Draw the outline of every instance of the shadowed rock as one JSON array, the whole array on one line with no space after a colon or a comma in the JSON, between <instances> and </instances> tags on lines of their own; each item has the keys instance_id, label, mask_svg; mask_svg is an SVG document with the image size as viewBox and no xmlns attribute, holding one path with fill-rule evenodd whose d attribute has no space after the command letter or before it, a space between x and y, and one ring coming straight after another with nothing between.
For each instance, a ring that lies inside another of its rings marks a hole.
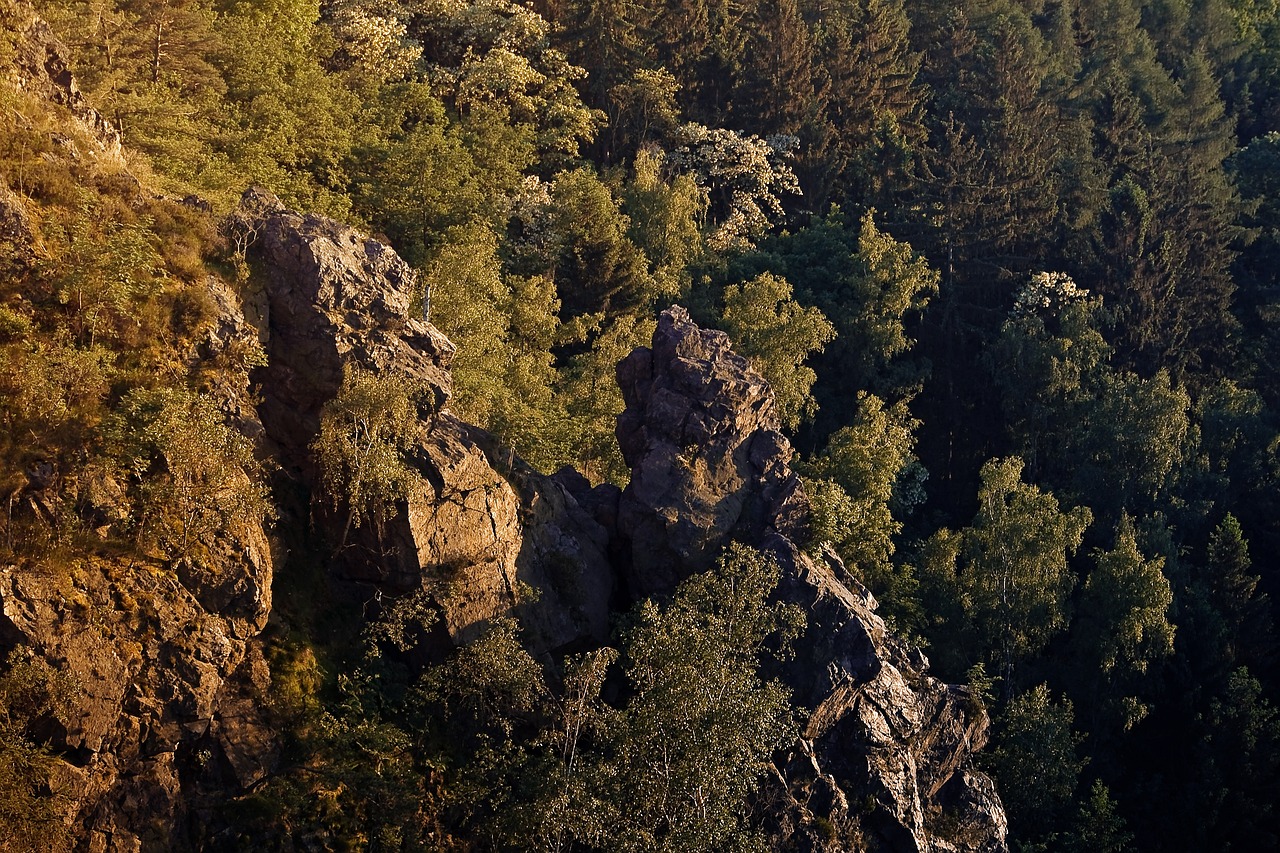
<instances>
[{"instance_id":1,"label":"shadowed rock","mask_svg":"<svg viewBox=\"0 0 1280 853\"><path fill-rule=\"evenodd\" d=\"M875 613L876 601L829 549L805 552L810 507L799 480L789 466L793 451L779 430L772 390L720 333L698 328L681 307L663 312L650 348L638 350L619 364L618 373L627 407L618 422L618 438L632 473L618 510L618 535L629 558L627 584L635 597L669 594L681 579L707 569L730 538L775 554L783 570L777 597L802 607L808 626L795 645L797 655L776 673L792 688L794 699L807 713L799 743L778 760L764 799L772 803L769 818L800 850L1005 851L1006 817L989 779L972 768L972 756L985 742L989 722L984 709L967 688L947 685L929 676L925 655L893 636Z\"/></svg>"}]
</instances>

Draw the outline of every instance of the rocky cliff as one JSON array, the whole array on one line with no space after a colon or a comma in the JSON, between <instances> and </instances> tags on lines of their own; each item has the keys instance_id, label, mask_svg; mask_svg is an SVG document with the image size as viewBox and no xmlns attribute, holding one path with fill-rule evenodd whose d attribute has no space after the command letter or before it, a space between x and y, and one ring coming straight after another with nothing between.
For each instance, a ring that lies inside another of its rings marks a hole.
<instances>
[{"instance_id":1,"label":"rocky cliff","mask_svg":"<svg viewBox=\"0 0 1280 853\"><path fill-rule=\"evenodd\" d=\"M423 594L442 617L429 643L437 653L472 639L498 617L517 617L534 652L547 658L606 642L612 616L643 597L668 595L681 580L710 566L728 540L742 541L776 555L784 571L777 595L808 614L798 655L778 670L805 716L801 738L776 758L757 810L790 850L1004 851L1005 820L993 786L971 763L986 737L986 713L968 690L932 679L924 655L896 639L875 614L876 603L832 553L808 541L809 505L779 426L772 391L721 333L698 328L680 307L662 313L652 342L617 367L626 406L616 433L631 474L627 487L593 486L573 471L543 476L450 412L452 343L413 313L416 274L388 247L328 218L291 211L268 193L251 190L224 225L224 234L251 274L235 287L211 276L202 293L211 311L187 360L227 426L255 442L259 456L275 466L282 490L306 496L302 512L282 511L292 541L315 539L346 589L381 603ZM271 673L257 639L272 617L272 586L281 553L261 513L216 532L196 559L90 549L72 559L0 564L0 649L43 661L75 682L67 713L41 733L57 755L48 788L77 848L98 852L206 847L221 805L275 772L279 749L270 714ZM323 497L313 448L324 411L356 367L375 375L398 375L423 390L403 458L413 476L388 518L335 535L349 509ZM68 110L84 136L65 156L120 159L119 136L79 95L59 45L34 15L16 23L16 87ZM111 524L112 482L73 484L77 472L36 465L9 502L39 517L57 478L64 494L82 494L75 511ZM37 253L23 199L0 182L0 239L25 270ZM252 371L226 354L260 349L266 362Z\"/></svg>"},{"instance_id":2,"label":"rocky cliff","mask_svg":"<svg viewBox=\"0 0 1280 853\"><path fill-rule=\"evenodd\" d=\"M491 437L458 420L447 410L453 345L428 323L410 315L416 275L391 249L329 219L289 212L274 198L250 190L230 224L259 266L267 365L255 376L261 387L260 411L269 445L286 470L311 492L316 524L340 528L345 507L335 512L321 496L311 446L319 432L321 409L339 392L345 369L356 366L377 374L393 373L429 390L419 410L419 424L405 458L414 476L407 495L390 520L357 528L338 554L348 578L374 586L378 593L393 598L420 590L431 595L451 642L463 642L496 616L517 613L542 651L606 639L614 575L606 559L607 534L557 480L540 475L495 446Z\"/></svg>"},{"instance_id":3,"label":"rocky cliff","mask_svg":"<svg viewBox=\"0 0 1280 853\"><path fill-rule=\"evenodd\" d=\"M264 513L236 517L181 558L149 547L122 554L105 539L119 520L125 484L111 476L40 460L26 472L26 484L10 496L10 520L16 506L36 517L62 517L75 512L104 539L97 547L74 548L53 538L44 554L32 547L19 562L0 563L0 652L14 650L48 664L72 685L60 721L44 720L45 735L59 757L48 789L82 849L108 851L158 850L184 846L187 826L204 821L202 801L205 792L250 786L261 779L273 761L275 746L255 697L268 687L270 677L255 641L271 614L274 556ZM217 358L226 348L252 343L254 331L243 320L234 295L214 280L209 286L221 312L190 356L195 361ZM244 372L224 374L217 396L227 422L252 435L260 433ZM249 487L248 472L232 471L232 487Z\"/></svg>"},{"instance_id":4,"label":"rocky cliff","mask_svg":"<svg viewBox=\"0 0 1280 853\"><path fill-rule=\"evenodd\" d=\"M809 628L796 646L803 651L780 673L808 715L801 740L777 764L770 792L778 828L812 850L861 849L1003 851L1006 823L991 781L972 767L972 754L985 743L988 717L968 690L931 679L924 655L888 634L872 597L829 550L807 551L809 506L777 418L772 391L722 333L698 328L678 306L662 313L651 346L636 351L617 366L626 406L616 433L631 475L627 488L595 487L571 472L545 478L495 448L491 437L457 420L449 411L451 345L430 325L410 315L414 275L388 248L328 219L291 213L270 197L250 191L235 217L262 275L267 366L259 372L262 420L278 458L317 495L312 446L323 405L338 392L345 365L409 376L433 389L407 458L418 477L404 504L384 525L363 527L339 556L346 574L393 597L415 589L431 593L444 618L449 643L462 643L499 615L520 617L539 652L580 647L607 639L609 612L646 596L669 594L684 577L708 569L729 539L774 552L785 569L778 595L804 608ZM327 510L317 497L312 513L323 520Z\"/></svg>"},{"instance_id":5,"label":"rocky cliff","mask_svg":"<svg viewBox=\"0 0 1280 853\"><path fill-rule=\"evenodd\" d=\"M618 440L633 475L620 500L616 535L624 545L626 582L635 595L663 594L686 576L705 569L728 540L742 541L775 554L784 568L778 596L803 608L809 620L797 656L781 674L808 715L800 741L777 761L772 782L777 822L805 850L865 849L998 851L1005 849L1006 820L991 781L972 767L972 754L985 743L989 719L967 688L948 685L928 676L925 656L887 632L873 599L830 550L805 551L809 506L799 479L789 467L793 450L779 429L772 393L722 333L698 328L678 306L662 313L651 348L639 349L618 365L618 374L627 406L618 423Z\"/></svg>"}]
</instances>

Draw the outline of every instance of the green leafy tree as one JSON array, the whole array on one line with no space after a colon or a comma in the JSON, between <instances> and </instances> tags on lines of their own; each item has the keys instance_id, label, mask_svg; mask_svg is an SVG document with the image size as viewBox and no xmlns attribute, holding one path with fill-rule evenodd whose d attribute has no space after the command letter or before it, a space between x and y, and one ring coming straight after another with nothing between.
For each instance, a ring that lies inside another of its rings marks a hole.
<instances>
[{"instance_id":1,"label":"green leafy tree","mask_svg":"<svg viewBox=\"0 0 1280 853\"><path fill-rule=\"evenodd\" d=\"M1073 798L1080 773L1086 762L1077 756L1082 737L1073 730L1073 709L1070 700L1054 701L1047 686L1041 684L1013 698L997 719L996 744L987 755L1009 816L1012 836L1031 842L1050 840L1068 826Z\"/></svg>"},{"instance_id":2,"label":"green leafy tree","mask_svg":"<svg viewBox=\"0 0 1280 853\"><path fill-rule=\"evenodd\" d=\"M408 83L386 88L369 114L376 132L357 152L365 165L363 179L356 181L358 199L374 221L386 232L406 260L415 265L425 265L433 252L445 239L449 229L465 227L474 222L496 227L507 195L513 193L532 157L528 140L504 127L492 141L482 132L491 126L481 123L467 129L448 119L442 106L425 83ZM490 163L475 149L492 144L506 148L503 159Z\"/></svg>"},{"instance_id":3,"label":"green leafy tree","mask_svg":"<svg viewBox=\"0 0 1280 853\"><path fill-rule=\"evenodd\" d=\"M456 390L450 406L465 420L493 432L528 461L545 469L563 464L568 457L569 430L562 402L554 395L560 376L554 365L552 350L563 334L557 315L559 304L552 281L544 277L503 276L498 255L498 240L486 226L476 225L449 233L429 264L424 279L431 305L431 320L459 347L452 368Z\"/></svg>"},{"instance_id":4,"label":"green leafy tree","mask_svg":"<svg viewBox=\"0 0 1280 853\"><path fill-rule=\"evenodd\" d=\"M703 851L749 849L753 842L745 802L758 783L774 749L785 743L794 731L788 693L780 683L762 681L756 669L765 640L781 632L784 638L795 636L803 618L794 607L768 603L778 579L778 568L772 557L732 544L714 571L684 581L665 609L650 600L638 606L624 632L624 667L635 692L613 746L619 766L615 780L621 819L613 843L623 850Z\"/></svg>"},{"instance_id":5,"label":"green leafy tree","mask_svg":"<svg viewBox=\"0 0 1280 853\"><path fill-rule=\"evenodd\" d=\"M685 580L665 606L649 600L635 607L620 635L622 656L607 648L568 659L563 668L548 674L521 646L513 622L499 619L486 634L428 672L416 689L429 749L440 750L442 772L450 779L443 802L457 824L498 849L591 849L697 851L758 849L759 840L750 823L748 799L757 788L773 751L795 735L788 691L758 675L759 658L769 640L787 643L800 629L802 618L793 607L768 603L779 576L776 560L734 544L711 572ZM603 701L605 681L616 659L628 684L618 706Z\"/></svg>"},{"instance_id":6,"label":"green leafy tree","mask_svg":"<svg viewBox=\"0 0 1280 853\"><path fill-rule=\"evenodd\" d=\"M565 459L576 463L590 479L625 484L630 472L621 455L615 436L616 418L625 408L616 378L616 365L637 347L646 345L651 341L656 322L643 314L623 314L612 322L604 321L591 332L588 350L574 356L562 372L556 394L571 418L573 445Z\"/></svg>"},{"instance_id":7,"label":"green leafy tree","mask_svg":"<svg viewBox=\"0 0 1280 853\"><path fill-rule=\"evenodd\" d=\"M221 44L216 61L227 87L226 102L215 117L217 130L208 161L198 164L198 183L236 195L248 182L269 188L295 209L322 211L340 217L349 215L352 207L345 161L355 145L361 99L325 66L335 50L331 29L320 24L320 7L316 0L239 0L224 7L217 23ZM276 33L275 39L262 40L263 32Z\"/></svg>"},{"instance_id":8,"label":"green leafy tree","mask_svg":"<svg viewBox=\"0 0 1280 853\"><path fill-rule=\"evenodd\" d=\"M1066 628L1069 621L1069 597L1075 582L1067 558L1076 551L1093 516L1087 507L1077 507L1063 513L1055 497L1021 481L1023 461L1013 457L984 464L978 511L970 527L964 531L964 553L957 579L977 631L1004 681L1006 692L1014 689L1015 665L1040 652L1054 635Z\"/></svg>"},{"instance_id":9,"label":"green leafy tree","mask_svg":"<svg viewBox=\"0 0 1280 853\"><path fill-rule=\"evenodd\" d=\"M1175 628L1168 616L1174 597L1168 580L1163 573L1163 557L1146 558L1139 549L1134 525L1127 515L1123 515L1115 530L1115 544L1111 551L1098 551L1094 553L1095 567L1085 582L1073 631L1085 659L1082 664L1086 686L1079 693L1093 717L1089 728L1094 737L1106 739L1110 733L1128 730L1145 716L1149 709L1143 700L1150 692L1148 673L1149 665L1173 655Z\"/></svg>"},{"instance_id":10,"label":"green leafy tree","mask_svg":"<svg viewBox=\"0 0 1280 853\"><path fill-rule=\"evenodd\" d=\"M1256 386L1273 404L1277 397L1273 366L1280 363L1280 343L1276 334L1276 319L1280 314L1280 211L1280 133L1274 132L1257 138L1234 154L1227 163L1245 204L1241 222L1254 236L1244 248L1234 270L1237 286L1236 305L1244 330L1242 337L1246 353L1256 364Z\"/></svg>"},{"instance_id":11,"label":"green leafy tree","mask_svg":"<svg viewBox=\"0 0 1280 853\"><path fill-rule=\"evenodd\" d=\"M661 174L664 156L658 148L638 151L633 165L634 177L624 190L624 206L630 221L628 235L650 260L659 298L676 298L687 294L691 285L690 267L703 252L700 224L706 212L706 200L691 177L683 174L666 181Z\"/></svg>"},{"instance_id":12,"label":"green leafy tree","mask_svg":"<svg viewBox=\"0 0 1280 853\"><path fill-rule=\"evenodd\" d=\"M749 248L784 217L783 198L800 194L800 187L789 161L798 142L794 137L776 136L763 139L720 128L711 129L695 122L681 126L676 139L678 146L669 155L668 161L676 173L689 175L708 197L707 245L718 251Z\"/></svg>"},{"instance_id":13,"label":"green leafy tree","mask_svg":"<svg viewBox=\"0 0 1280 853\"><path fill-rule=\"evenodd\" d=\"M1081 805L1073 826L1063 840L1063 848L1070 853L1121 853L1133 849L1134 835L1128 829L1124 818L1120 815L1107 787L1101 780L1095 780L1087 800Z\"/></svg>"},{"instance_id":14,"label":"green leafy tree","mask_svg":"<svg viewBox=\"0 0 1280 853\"><path fill-rule=\"evenodd\" d=\"M1260 682L1244 667L1231 671L1223 694L1211 701L1207 732L1207 744L1211 757L1208 770L1210 798L1204 838L1219 838L1226 849L1246 849L1252 846L1270 846L1280 842L1274 823L1276 804L1269 794L1280 781L1280 711L1265 697Z\"/></svg>"},{"instance_id":15,"label":"green leafy tree","mask_svg":"<svg viewBox=\"0 0 1280 853\"><path fill-rule=\"evenodd\" d=\"M764 135L779 134L798 135L807 124L817 119L823 111L825 98L821 78L814 67L810 30L801 14L801 4L794 0L764 0L751 6L745 26L748 33L740 71L735 77L735 87L731 99L731 116L735 126L749 128Z\"/></svg>"},{"instance_id":16,"label":"green leafy tree","mask_svg":"<svg viewBox=\"0 0 1280 853\"><path fill-rule=\"evenodd\" d=\"M915 576L897 569L891 560L902 524L893 513L900 497L899 486L916 460L913 454L915 421L902 403L889 408L874 396L859 391L856 421L833 434L825 450L805 466L806 488L814 507L813 534L818 541L828 541L835 547L848 567L858 574L881 602L881 612L892 616L898 627L906 628L916 621Z\"/></svg>"},{"instance_id":17,"label":"green leafy tree","mask_svg":"<svg viewBox=\"0 0 1280 853\"><path fill-rule=\"evenodd\" d=\"M803 307L793 299L791 285L785 280L767 272L739 285L731 285L724 290L724 308L720 322L733 340L738 351L747 356L773 389L781 422L786 428L794 430L803 420L811 418L818 410L810 392L816 377L815 371L803 364L812 352L819 351L835 337L835 329L818 308Z\"/></svg>"},{"instance_id":18,"label":"green leafy tree","mask_svg":"<svg viewBox=\"0 0 1280 853\"><path fill-rule=\"evenodd\" d=\"M856 230L851 230L838 212L810 222L803 230L763 240L759 250L730 263L730 275L745 279L762 270L786 278L794 287L797 300L822 310L838 334L812 363L818 378L812 392L822 408L816 420L816 434L826 436L856 418L856 398L849 390L867 390L889 400L915 393L925 369L909 357L915 342L912 329L938 288L938 274L906 242L898 241L875 224L876 212L867 212Z\"/></svg>"},{"instance_id":19,"label":"green leafy tree","mask_svg":"<svg viewBox=\"0 0 1280 853\"><path fill-rule=\"evenodd\" d=\"M145 221L133 224L112 221L90 205L85 205L69 222L62 251L42 271L52 285L54 298L67 312L69 329L76 339L92 348L97 339L130 344L137 344L139 327L150 305L165 287L164 263L153 243L154 237Z\"/></svg>"},{"instance_id":20,"label":"green leafy tree","mask_svg":"<svg viewBox=\"0 0 1280 853\"><path fill-rule=\"evenodd\" d=\"M1211 534L1207 549L1207 565L1205 575L1210 601L1225 622L1224 655L1228 661L1252 663L1267 662L1275 653L1275 641L1273 637L1269 596L1258 588L1260 577L1254 570L1248 543L1238 520L1229 512Z\"/></svg>"},{"instance_id":21,"label":"green leafy tree","mask_svg":"<svg viewBox=\"0 0 1280 853\"><path fill-rule=\"evenodd\" d=\"M923 135L923 108L926 90L918 78L922 56L911 47L908 37L911 27L904 3L893 0L851 0L833 4L823 22L814 28L815 51L829 79L826 112L837 133L830 155L833 161L828 170L837 172L836 185L845 189L849 201L870 206L889 202L910 184ZM821 185L810 190L811 181L804 186L812 204L823 203Z\"/></svg>"},{"instance_id":22,"label":"green leafy tree","mask_svg":"<svg viewBox=\"0 0 1280 853\"><path fill-rule=\"evenodd\" d=\"M628 235L631 223L608 187L589 169L578 169L558 176L551 188L550 217L558 252L551 270L566 317L598 313L610 318L645 306L654 298L657 285L649 271L648 259Z\"/></svg>"},{"instance_id":23,"label":"green leafy tree","mask_svg":"<svg viewBox=\"0 0 1280 853\"><path fill-rule=\"evenodd\" d=\"M422 74L454 114L466 118L478 112L496 115L500 122L530 135L539 159L552 168L564 168L579 156L580 144L592 140L604 116L584 104L574 84L586 75L583 69L569 62L565 54L551 43L549 22L534 10L508 0L483 0L457 3L423 3L410 8L408 35L422 47Z\"/></svg>"},{"instance_id":24,"label":"green leafy tree","mask_svg":"<svg viewBox=\"0 0 1280 853\"><path fill-rule=\"evenodd\" d=\"M139 541L152 540L175 558L194 558L219 535L262 522L269 511L251 441L226 423L225 416L211 399L181 388L136 389L128 394L113 413L107 429L117 465L133 476L137 500L136 522Z\"/></svg>"},{"instance_id":25,"label":"green leafy tree","mask_svg":"<svg viewBox=\"0 0 1280 853\"><path fill-rule=\"evenodd\" d=\"M1006 420L1016 448L1032 462L1032 474L1077 501L1092 500L1095 509L1110 522L1125 511L1145 513L1165 507L1184 470L1193 437L1190 419L1191 397L1162 370L1149 379L1111 368L1113 350L1100 331L1104 315L1102 303L1060 273L1039 273L1023 288L998 337L985 356L1003 397Z\"/></svg>"}]
</instances>

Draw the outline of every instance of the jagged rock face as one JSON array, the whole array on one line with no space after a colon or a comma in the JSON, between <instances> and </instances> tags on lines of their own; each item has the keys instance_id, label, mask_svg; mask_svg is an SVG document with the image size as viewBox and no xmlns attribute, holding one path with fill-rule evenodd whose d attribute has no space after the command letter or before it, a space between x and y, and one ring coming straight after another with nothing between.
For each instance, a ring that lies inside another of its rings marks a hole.
<instances>
[{"instance_id":1,"label":"jagged rock face","mask_svg":"<svg viewBox=\"0 0 1280 853\"><path fill-rule=\"evenodd\" d=\"M0 566L0 635L5 646L20 645L32 650L58 669L71 673L77 685L67 726L55 736L54 743L69 759L59 767L54 792L69 798L68 819L88 845L100 849L168 849L179 844L173 835L185 821L190 791L184 773L197 749L222 757L244 750L239 736L248 730L223 724L223 696L244 660L254 637L265 627L271 604L272 561L268 541L261 525L222 533L200 566L86 557L59 571L33 571L31 567ZM262 729L256 737L267 761L270 736Z\"/></svg>"},{"instance_id":2,"label":"jagged rock face","mask_svg":"<svg viewBox=\"0 0 1280 853\"><path fill-rule=\"evenodd\" d=\"M262 329L269 365L256 376L262 387L261 417L283 463L305 470L310 468L310 444L318 433L320 412L341 386L344 365L352 362L375 372L395 369L433 389L439 405L452 393L448 369L455 347L429 324L408 316L416 274L388 247L328 218L287 211L276 197L258 190L247 191L226 230L257 259L265 276Z\"/></svg>"},{"instance_id":3,"label":"jagged rock face","mask_svg":"<svg viewBox=\"0 0 1280 853\"><path fill-rule=\"evenodd\" d=\"M88 104L70 71L67 48L56 37L47 23L36 15L29 6L19 3L6 10L1 24L13 27L17 52L13 60L14 82L18 89L29 92L44 101L65 107L83 127L93 150L88 152L71 151L75 155L86 153L100 161L105 160L123 163L122 138L120 132L103 116Z\"/></svg>"},{"instance_id":4,"label":"jagged rock face","mask_svg":"<svg viewBox=\"0 0 1280 853\"><path fill-rule=\"evenodd\" d=\"M228 226L234 240L247 247L265 277L267 367L260 372L262 421L279 457L310 487L318 482L310 447L318 432L322 407L339 392L345 365L357 365L376 373L394 371L430 389L435 401L420 413L420 423L405 462L421 476L395 515L384 524L357 529L341 553L349 575L395 596L423 587L433 592L451 641L465 642L496 617L517 611L540 649L560 648L586 638L604 639L608 633L608 605L614 581L605 554L608 535L561 485L494 450L490 436L456 419L447 409L454 346L430 324L410 315L416 275L391 249L327 218L290 212L265 192L249 191ZM318 518L332 520L332 512L317 498L313 510Z\"/></svg>"},{"instance_id":5,"label":"jagged rock face","mask_svg":"<svg viewBox=\"0 0 1280 853\"><path fill-rule=\"evenodd\" d=\"M727 334L698 328L683 308L674 307L661 314L651 348L639 348L618 365L617 373L626 406L615 431L632 476L620 499L618 527L630 544L627 583L635 598L670 590L685 576L709 568L729 537L755 539L772 529L797 538L803 534L805 501L798 477L788 468L792 449L780 432L773 395L764 379L733 351Z\"/></svg>"},{"instance_id":6,"label":"jagged rock face","mask_svg":"<svg viewBox=\"0 0 1280 853\"><path fill-rule=\"evenodd\" d=\"M926 657L887 632L872 595L851 576L835 554L824 549L816 556L803 552L809 506L797 477L790 469L791 449L778 430L771 390L719 333L700 330L678 306L661 315L652 348L638 351L622 362L618 371L628 409L619 419L618 436L633 476L618 506L618 534L630 555L628 586L637 595L665 594L687 575L706 569L727 538L736 538L775 554L783 568L778 597L801 606L809 618L794 659L778 672L809 716L793 752L779 760L766 799L774 803L771 816L801 850L880 849L898 851L1005 851L1007 824L990 779L972 769L971 755L985 743L988 721L984 710L965 688L947 685L927 675Z\"/></svg>"}]
</instances>

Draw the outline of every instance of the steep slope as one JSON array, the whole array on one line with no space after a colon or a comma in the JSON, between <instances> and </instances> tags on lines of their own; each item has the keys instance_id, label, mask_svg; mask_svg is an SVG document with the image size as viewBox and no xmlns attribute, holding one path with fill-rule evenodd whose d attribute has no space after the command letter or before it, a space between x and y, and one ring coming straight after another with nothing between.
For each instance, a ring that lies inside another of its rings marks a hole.
<instances>
[{"instance_id":1,"label":"steep slope","mask_svg":"<svg viewBox=\"0 0 1280 853\"><path fill-rule=\"evenodd\" d=\"M6 548L0 560L0 650L7 662L3 751L19 787L32 785L68 832L45 830L39 814L17 815L15 824L34 833L0 840L5 849L44 849L68 839L92 850L162 849L181 844L182 833L200 810L200 791L249 785L261 779L274 749L257 707L244 699L267 685L268 674L254 641L270 615L274 560L264 503L251 503L245 512L224 513L220 529L195 533L189 523L185 554L145 536L147 525L179 510L162 502L149 518L137 515L139 481L176 481L177 457L154 453L143 472L110 467L102 447L61 447L53 432L6 436L6 464L26 463L16 477L6 477ZM80 205L117 203L183 215L181 203L145 194L125 163L119 133L84 100L69 72L66 51L31 9L6 3L1 13L13 50L0 90L27 139L48 132L38 164L9 186L0 174L0 256L5 261L7 327L0 364L9 421L31 395L30 411L52 410L86 422L84 433L100 438L105 431L94 405L119 405L146 358L173 372L174 400L187 400L186 381L202 378L207 386L200 399L218 438L246 440L259 431L246 371L229 352L256 348L256 331L244 321L235 292L207 273L186 293L158 267L152 273L174 287L147 307L159 310L199 294L194 327L141 355L105 334L84 346L74 339L40 275L58 272L49 236L58 236L57 201L62 175L85 179ZM209 500L256 494L254 472L233 464L218 472L218 490ZM24 368L27 354L63 365L46 378ZM53 760L27 764L31 740L48 745ZM27 768L48 767L48 780L31 779ZM114 397L102 377L121 377ZM123 439L133 427L122 416L117 422ZM71 389L95 376L80 398ZM50 702L29 701L44 690ZM24 684L23 673L44 674Z\"/></svg>"}]
</instances>

